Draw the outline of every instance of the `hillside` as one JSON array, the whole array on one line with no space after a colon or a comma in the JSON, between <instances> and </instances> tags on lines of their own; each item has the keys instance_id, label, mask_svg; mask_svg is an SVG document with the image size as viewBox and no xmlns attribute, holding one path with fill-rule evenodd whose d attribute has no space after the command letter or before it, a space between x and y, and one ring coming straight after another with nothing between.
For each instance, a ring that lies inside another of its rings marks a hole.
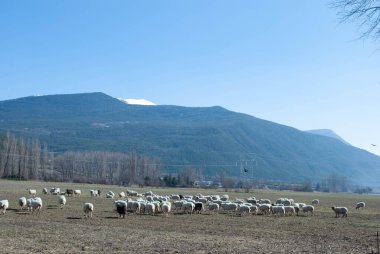
<instances>
[{"instance_id":1,"label":"hillside","mask_svg":"<svg viewBox=\"0 0 380 254\"><path fill-rule=\"evenodd\" d=\"M350 144L333 131L328 129L317 129L315 130L310 130L306 131L306 132L318 135L334 138L341 141L342 142L348 145L350 145Z\"/></svg>"},{"instance_id":2,"label":"hillside","mask_svg":"<svg viewBox=\"0 0 380 254\"><path fill-rule=\"evenodd\" d=\"M87 93L89 94L57 95L28 97L0 102L0 133L11 132L21 136L38 137L42 142L46 142L52 150L59 152L70 150L104 150L128 152L135 149L139 154L162 158L167 172L175 172L187 165L194 165L202 169L203 174L214 175L224 174L239 176L241 163L249 169L249 174L257 179L266 179L288 181L302 181L306 178L316 181L333 172L345 175L355 182L374 182L380 175L380 157L360 149L345 144L338 140L323 136L309 133L244 114L233 112L220 107L206 107L152 106L130 105L102 93Z\"/></svg>"}]
</instances>

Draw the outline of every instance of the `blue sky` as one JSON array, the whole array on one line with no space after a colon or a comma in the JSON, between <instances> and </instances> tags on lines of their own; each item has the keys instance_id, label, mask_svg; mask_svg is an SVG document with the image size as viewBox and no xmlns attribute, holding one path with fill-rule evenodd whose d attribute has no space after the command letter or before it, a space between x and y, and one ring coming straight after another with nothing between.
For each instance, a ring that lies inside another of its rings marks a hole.
<instances>
[{"instance_id":1,"label":"blue sky","mask_svg":"<svg viewBox=\"0 0 380 254\"><path fill-rule=\"evenodd\" d=\"M325 128L332 129L350 143L380 155L380 118L378 112L380 108L380 57L379 42L359 39L360 32L356 23L340 24L335 10L329 8L328 1L317 0L231 1L216 0L130 1L126 0L114 1L77 0L55 1L5 1L0 1L0 101L38 94L58 94L92 92L103 92L113 97L132 98L144 98L159 104L190 106L210 106L219 105L231 110L241 112L303 130Z\"/></svg>"}]
</instances>

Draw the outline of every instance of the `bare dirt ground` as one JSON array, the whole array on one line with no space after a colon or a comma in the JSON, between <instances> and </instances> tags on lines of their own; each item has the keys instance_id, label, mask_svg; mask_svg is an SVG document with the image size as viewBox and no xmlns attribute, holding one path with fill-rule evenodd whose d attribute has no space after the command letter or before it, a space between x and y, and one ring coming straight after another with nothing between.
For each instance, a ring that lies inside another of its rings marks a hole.
<instances>
[{"instance_id":1,"label":"bare dirt ground","mask_svg":"<svg viewBox=\"0 0 380 254\"><path fill-rule=\"evenodd\" d=\"M211 214L207 212L203 214L171 214L167 217L161 214L155 215L142 215L130 214L124 219L119 219L114 210L113 200L104 197L90 198L89 189L101 189L104 193L110 190L115 192L126 191L127 187L82 184L33 182L0 181L0 199L9 199L10 206L5 215L0 215L0 253L7 253L369 253L376 248L376 232L380 227L380 197L365 195L285 192L255 190L250 193L229 192L230 199L254 196L258 198L269 198L274 201L281 197L293 198L297 202L310 203L312 199L319 198L321 202L316 208L314 215L306 215L283 217L260 215L246 216L223 214ZM19 211L17 201L20 196L29 197L25 188L36 188L43 201L43 208L40 215L34 215L26 211ZM81 197L67 197L67 205L62 209L58 208L57 196L41 194L43 187L53 187L82 189ZM142 193L149 190L161 195L178 194L226 194L220 190L151 188L147 189L130 188ZM81 205L85 202L93 202L95 209L93 218L85 220ZM330 207L335 206L347 206L349 210L348 218L336 218ZM366 201L366 209L358 211L354 209L354 204L359 201Z\"/></svg>"}]
</instances>

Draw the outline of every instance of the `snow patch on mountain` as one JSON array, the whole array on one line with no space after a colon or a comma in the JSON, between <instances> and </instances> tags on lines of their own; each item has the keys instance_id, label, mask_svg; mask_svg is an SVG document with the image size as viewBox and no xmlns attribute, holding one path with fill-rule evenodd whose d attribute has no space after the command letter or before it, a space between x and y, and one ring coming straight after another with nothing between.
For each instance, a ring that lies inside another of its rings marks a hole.
<instances>
[{"instance_id":1,"label":"snow patch on mountain","mask_svg":"<svg viewBox=\"0 0 380 254\"><path fill-rule=\"evenodd\" d=\"M117 98L121 101L127 104L141 105L145 105L152 106L156 105L156 104L148 100L144 99L129 99Z\"/></svg>"}]
</instances>

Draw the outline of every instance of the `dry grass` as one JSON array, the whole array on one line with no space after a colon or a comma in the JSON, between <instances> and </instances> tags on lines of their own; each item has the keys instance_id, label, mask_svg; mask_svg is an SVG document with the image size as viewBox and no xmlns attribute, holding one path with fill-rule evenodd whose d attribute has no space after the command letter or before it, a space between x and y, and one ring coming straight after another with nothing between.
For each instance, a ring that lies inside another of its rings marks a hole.
<instances>
[{"instance_id":1,"label":"dry grass","mask_svg":"<svg viewBox=\"0 0 380 254\"><path fill-rule=\"evenodd\" d=\"M90 198L89 189L111 190L115 192L126 191L126 187L80 184L31 182L0 181L0 199L9 199L10 208L5 215L0 215L0 239L1 253L368 253L375 245L375 237L367 237L375 234L380 226L380 197L347 194L305 193L262 191L257 190L250 194L229 192L230 198L254 196L274 200L280 197L290 197L299 202L309 203L313 198L319 198L321 202L313 216L284 217L264 216L242 216L224 214L212 215L208 214L194 215L171 214L167 217L160 215L151 216L130 214L124 219L118 219L113 209L113 201L105 198ZM27 196L26 188L36 188L43 200L43 209L40 215L33 215L24 211L19 211L17 201L20 196ZM40 194L43 187L77 188L82 190L82 197L67 197L67 205L61 210L57 205L57 196ZM162 194L182 193L195 194L200 192L205 195L210 194L225 194L217 190L184 189L142 189L136 188L140 192L151 190L155 193ZM336 218L330 207L334 205L349 207L349 218ZM82 206L83 202L93 202L95 207L94 217L88 220L83 217ZM353 206L358 201L366 202L366 209L357 212Z\"/></svg>"}]
</instances>

